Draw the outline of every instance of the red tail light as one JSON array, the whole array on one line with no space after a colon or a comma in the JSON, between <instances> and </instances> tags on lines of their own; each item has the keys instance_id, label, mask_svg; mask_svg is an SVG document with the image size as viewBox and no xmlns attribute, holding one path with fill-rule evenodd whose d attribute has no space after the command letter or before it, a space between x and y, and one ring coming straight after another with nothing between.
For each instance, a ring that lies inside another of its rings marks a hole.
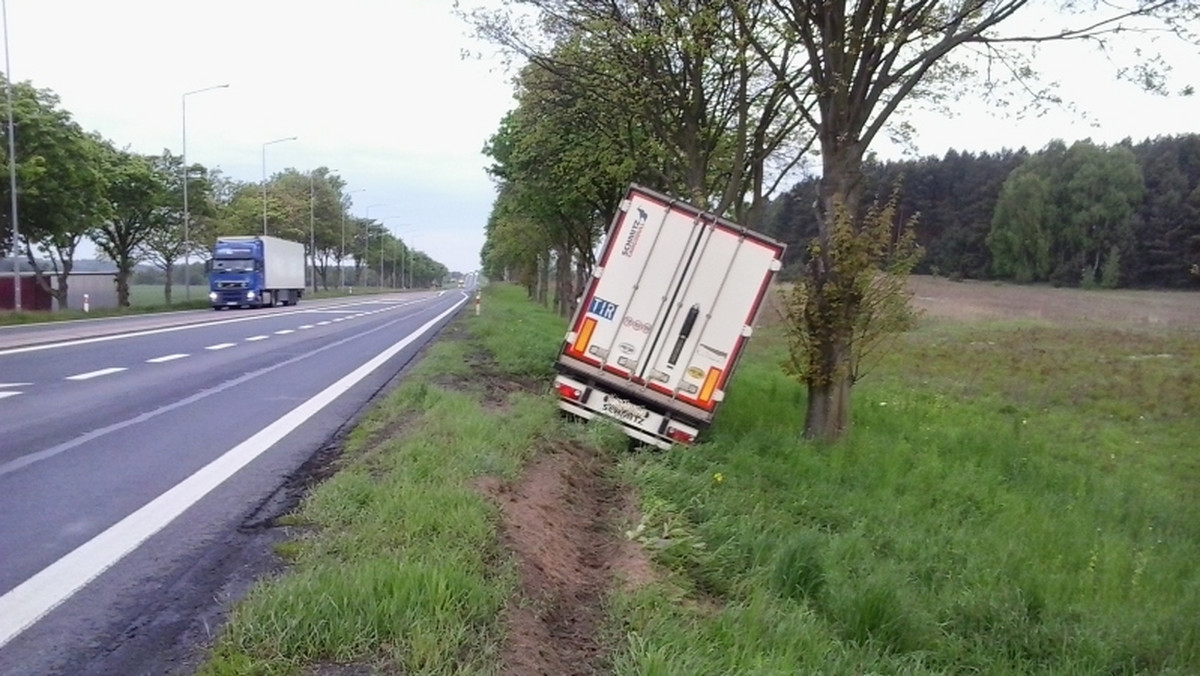
<instances>
[{"instance_id":1,"label":"red tail light","mask_svg":"<svg viewBox=\"0 0 1200 676\"><path fill-rule=\"evenodd\" d=\"M562 398L573 400L579 400L582 395L582 391L568 384L557 384L557 390Z\"/></svg>"},{"instance_id":2,"label":"red tail light","mask_svg":"<svg viewBox=\"0 0 1200 676\"><path fill-rule=\"evenodd\" d=\"M667 436L673 440L680 443L689 444L694 440L694 436L686 431L680 429L669 427L667 431Z\"/></svg>"}]
</instances>

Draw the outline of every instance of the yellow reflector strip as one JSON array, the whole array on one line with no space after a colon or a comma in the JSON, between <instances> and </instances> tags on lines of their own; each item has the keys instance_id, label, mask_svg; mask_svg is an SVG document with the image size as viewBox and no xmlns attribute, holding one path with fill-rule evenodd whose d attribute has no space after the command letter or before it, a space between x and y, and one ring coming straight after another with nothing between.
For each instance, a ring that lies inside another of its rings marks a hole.
<instances>
[{"instance_id":1,"label":"yellow reflector strip","mask_svg":"<svg viewBox=\"0 0 1200 676\"><path fill-rule=\"evenodd\" d=\"M597 322L594 318L586 318L577 339L573 345L573 350L580 353L584 352L591 338L593 332L596 326Z\"/></svg>"},{"instance_id":2,"label":"yellow reflector strip","mask_svg":"<svg viewBox=\"0 0 1200 676\"><path fill-rule=\"evenodd\" d=\"M721 370L716 368L710 368L700 391L699 397L699 401L704 402L708 402L711 398L721 374Z\"/></svg>"}]
</instances>

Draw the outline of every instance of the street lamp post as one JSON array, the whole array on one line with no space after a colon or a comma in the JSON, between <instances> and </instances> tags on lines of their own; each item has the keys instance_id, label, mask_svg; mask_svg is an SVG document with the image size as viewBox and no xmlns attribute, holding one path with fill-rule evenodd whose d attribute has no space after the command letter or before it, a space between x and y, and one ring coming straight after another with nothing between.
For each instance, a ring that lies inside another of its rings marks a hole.
<instances>
[{"instance_id":1,"label":"street lamp post","mask_svg":"<svg viewBox=\"0 0 1200 676\"><path fill-rule=\"evenodd\" d=\"M370 221L369 213L372 208L379 206L387 206L383 202L366 206L364 221L364 254L363 258L364 266L364 271L369 273L370 261L369 253ZM366 287L365 283L360 286ZM382 248L382 239L380 245Z\"/></svg>"},{"instance_id":2,"label":"street lamp post","mask_svg":"<svg viewBox=\"0 0 1200 676\"><path fill-rule=\"evenodd\" d=\"M404 246L406 254L409 259L408 270L409 268L409 278L408 287L404 287L404 267L403 254L401 258L401 271L400 280L401 288L412 288L413 269L413 250L411 244L405 244ZM410 231L406 234L421 234L421 230ZM403 224L401 227L405 227ZM403 232L398 234L404 234Z\"/></svg>"},{"instance_id":3,"label":"street lamp post","mask_svg":"<svg viewBox=\"0 0 1200 676\"><path fill-rule=\"evenodd\" d=\"M393 235L396 240L393 244L392 261L393 265L392 284L394 288L396 285L396 275L397 249L401 242L396 232L393 232L389 227L388 233ZM380 258L380 262L381 278L380 285L381 291L383 286L382 277L384 266L384 253L381 245ZM386 217L381 221L385 221L400 218L401 217ZM403 223L396 227L402 228L408 225ZM401 274L400 281L402 285L403 279Z\"/></svg>"},{"instance_id":4,"label":"street lamp post","mask_svg":"<svg viewBox=\"0 0 1200 676\"><path fill-rule=\"evenodd\" d=\"M11 204L13 271L14 293L14 311L20 312L22 308L19 249L18 205L15 160L15 142L11 80L12 74L9 59L9 44L7 26L7 13L6 0L0 0L0 10L3 14L3 27L5 48L5 88L7 107L7 134L9 175Z\"/></svg>"},{"instance_id":5,"label":"street lamp post","mask_svg":"<svg viewBox=\"0 0 1200 676\"><path fill-rule=\"evenodd\" d=\"M266 142L262 144L262 187L263 209L263 236L267 235L268 218L267 213L267 185L266 162L266 146L284 142L297 140L297 136L289 137L281 138Z\"/></svg>"},{"instance_id":6,"label":"street lamp post","mask_svg":"<svg viewBox=\"0 0 1200 676\"><path fill-rule=\"evenodd\" d=\"M317 293L315 237L315 191L314 172L310 169L310 247L311 275L313 287L313 294Z\"/></svg>"},{"instance_id":7,"label":"street lamp post","mask_svg":"<svg viewBox=\"0 0 1200 676\"><path fill-rule=\"evenodd\" d=\"M182 181L183 221L184 231L183 236L185 252L185 299L190 301L190 252L191 248L190 237L190 218L188 196L188 188L189 170L187 159L186 126L187 121L186 106L188 96L218 89L229 88L227 83L186 92L181 96L182 106Z\"/></svg>"},{"instance_id":8,"label":"street lamp post","mask_svg":"<svg viewBox=\"0 0 1200 676\"><path fill-rule=\"evenodd\" d=\"M341 245L339 251L339 287L345 289L345 273L344 269L345 247L345 216L346 210L344 206L341 210ZM365 191L367 189L363 188L349 191L344 195L350 195L354 193Z\"/></svg>"}]
</instances>

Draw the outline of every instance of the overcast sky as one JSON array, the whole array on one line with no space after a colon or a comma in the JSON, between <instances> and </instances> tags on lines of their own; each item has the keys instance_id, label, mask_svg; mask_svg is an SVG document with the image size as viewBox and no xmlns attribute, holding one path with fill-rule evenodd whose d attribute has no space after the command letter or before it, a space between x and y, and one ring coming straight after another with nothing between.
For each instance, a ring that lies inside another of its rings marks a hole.
<instances>
[{"instance_id":1,"label":"overcast sky","mask_svg":"<svg viewBox=\"0 0 1200 676\"><path fill-rule=\"evenodd\" d=\"M227 83L230 87L187 97L187 158L246 181L261 180L263 142L293 135L299 140L268 146L266 169L330 167L347 180L357 214L380 218L402 238L457 271L475 270L495 187L483 170L488 160L479 152L513 102L509 76L494 59L462 59L462 51L485 49L466 37L466 28L451 12L452 0L346 0L321 3L297 0L7 0L12 78L54 90L84 129L97 131L117 144L144 153L181 152L181 97L184 92ZM1042 66L1063 81L1063 93L1091 116L1091 121L1066 111L1052 111L1039 119L1018 119L977 104L961 104L953 120L938 114L916 114L919 153L941 155L947 149L1039 148L1054 137L1070 141L1088 136L1102 143L1200 130L1200 98L1160 99L1113 80L1113 67L1082 49L1049 48ZM1173 50L1181 74L1200 73L1196 49ZM900 151L883 142L877 149L887 158Z\"/></svg>"}]
</instances>

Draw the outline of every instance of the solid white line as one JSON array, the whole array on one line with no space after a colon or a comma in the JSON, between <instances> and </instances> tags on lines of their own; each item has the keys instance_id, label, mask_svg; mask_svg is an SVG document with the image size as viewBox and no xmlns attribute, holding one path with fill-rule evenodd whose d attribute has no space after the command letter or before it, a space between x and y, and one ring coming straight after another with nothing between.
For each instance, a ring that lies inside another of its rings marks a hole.
<instances>
[{"instance_id":1,"label":"solid white line","mask_svg":"<svg viewBox=\"0 0 1200 676\"><path fill-rule=\"evenodd\" d=\"M248 342L251 342L264 340L269 338L269 335L258 335L254 336L244 339Z\"/></svg>"},{"instance_id":2,"label":"solid white line","mask_svg":"<svg viewBox=\"0 0 1200 676\"><path fill-rule=\"evenodd\" d=\"M285 330L280 330L273 332L277 335L286 335L294 332L294 330L290 329L283 329Z\"/></svg>"},{"instance_id":3,"label":"solid white line","mask_svg":"<svg viewBox=\"0 0 1200 676\"><path fill-rule=\"evenodd\" d=\"M221 343L209 346L204 349L212 351L224 349L235 346L235 343Z\"/></svg>"},{"instance_id":4,"label":"solid white line","mask_svg":"<svg viewBox=\"0 0 1200 676\"><path fill-rule=\"evenodd\" d=\"M464 299L250 437L130 515L15 587L0 597L0 648L170 523L186 510L306 421L460 308Z\"/></svg>"},{"instance_id":5,"label":"solid white line","mask_svg":"<svg viewBox=\"0 0 1200 676\"><path fill-rule=\"evenodd\" d=\"M176 353L146 360L146 363L163 363L188 357L189 355L185 353Z\"/></svg>"},{"instance_id":6,"label":"solid white line","mask_svg":"<svg viewBox=\"0 0 1200 676\"><path fill-rule=\"evenodd\" d=\"M124 371L128 369L124 367L112 367L66 377L67 380L81 381Z\"/></svg>"},{"instance_id":7,"label":"solid white line","mask_svg":"<svg viewBox=\"0 0 1200 676\"><path fill-rule=\"evenodd\" d=\"M0 399L2 399L22 394L22 391L8 391L4 392L0 392Z\"/></svg>"},{"instance_id":8,"label":"solid white line","mask_svg":"<svg viewBox=\"0 0 1200 676\"><path fill-rule=\"evenodd\" d=\"M14 383L0 383L0 388L10 388L28 386L34 384L29 382L16 382Z\"/></svg>"}]
</instances>

